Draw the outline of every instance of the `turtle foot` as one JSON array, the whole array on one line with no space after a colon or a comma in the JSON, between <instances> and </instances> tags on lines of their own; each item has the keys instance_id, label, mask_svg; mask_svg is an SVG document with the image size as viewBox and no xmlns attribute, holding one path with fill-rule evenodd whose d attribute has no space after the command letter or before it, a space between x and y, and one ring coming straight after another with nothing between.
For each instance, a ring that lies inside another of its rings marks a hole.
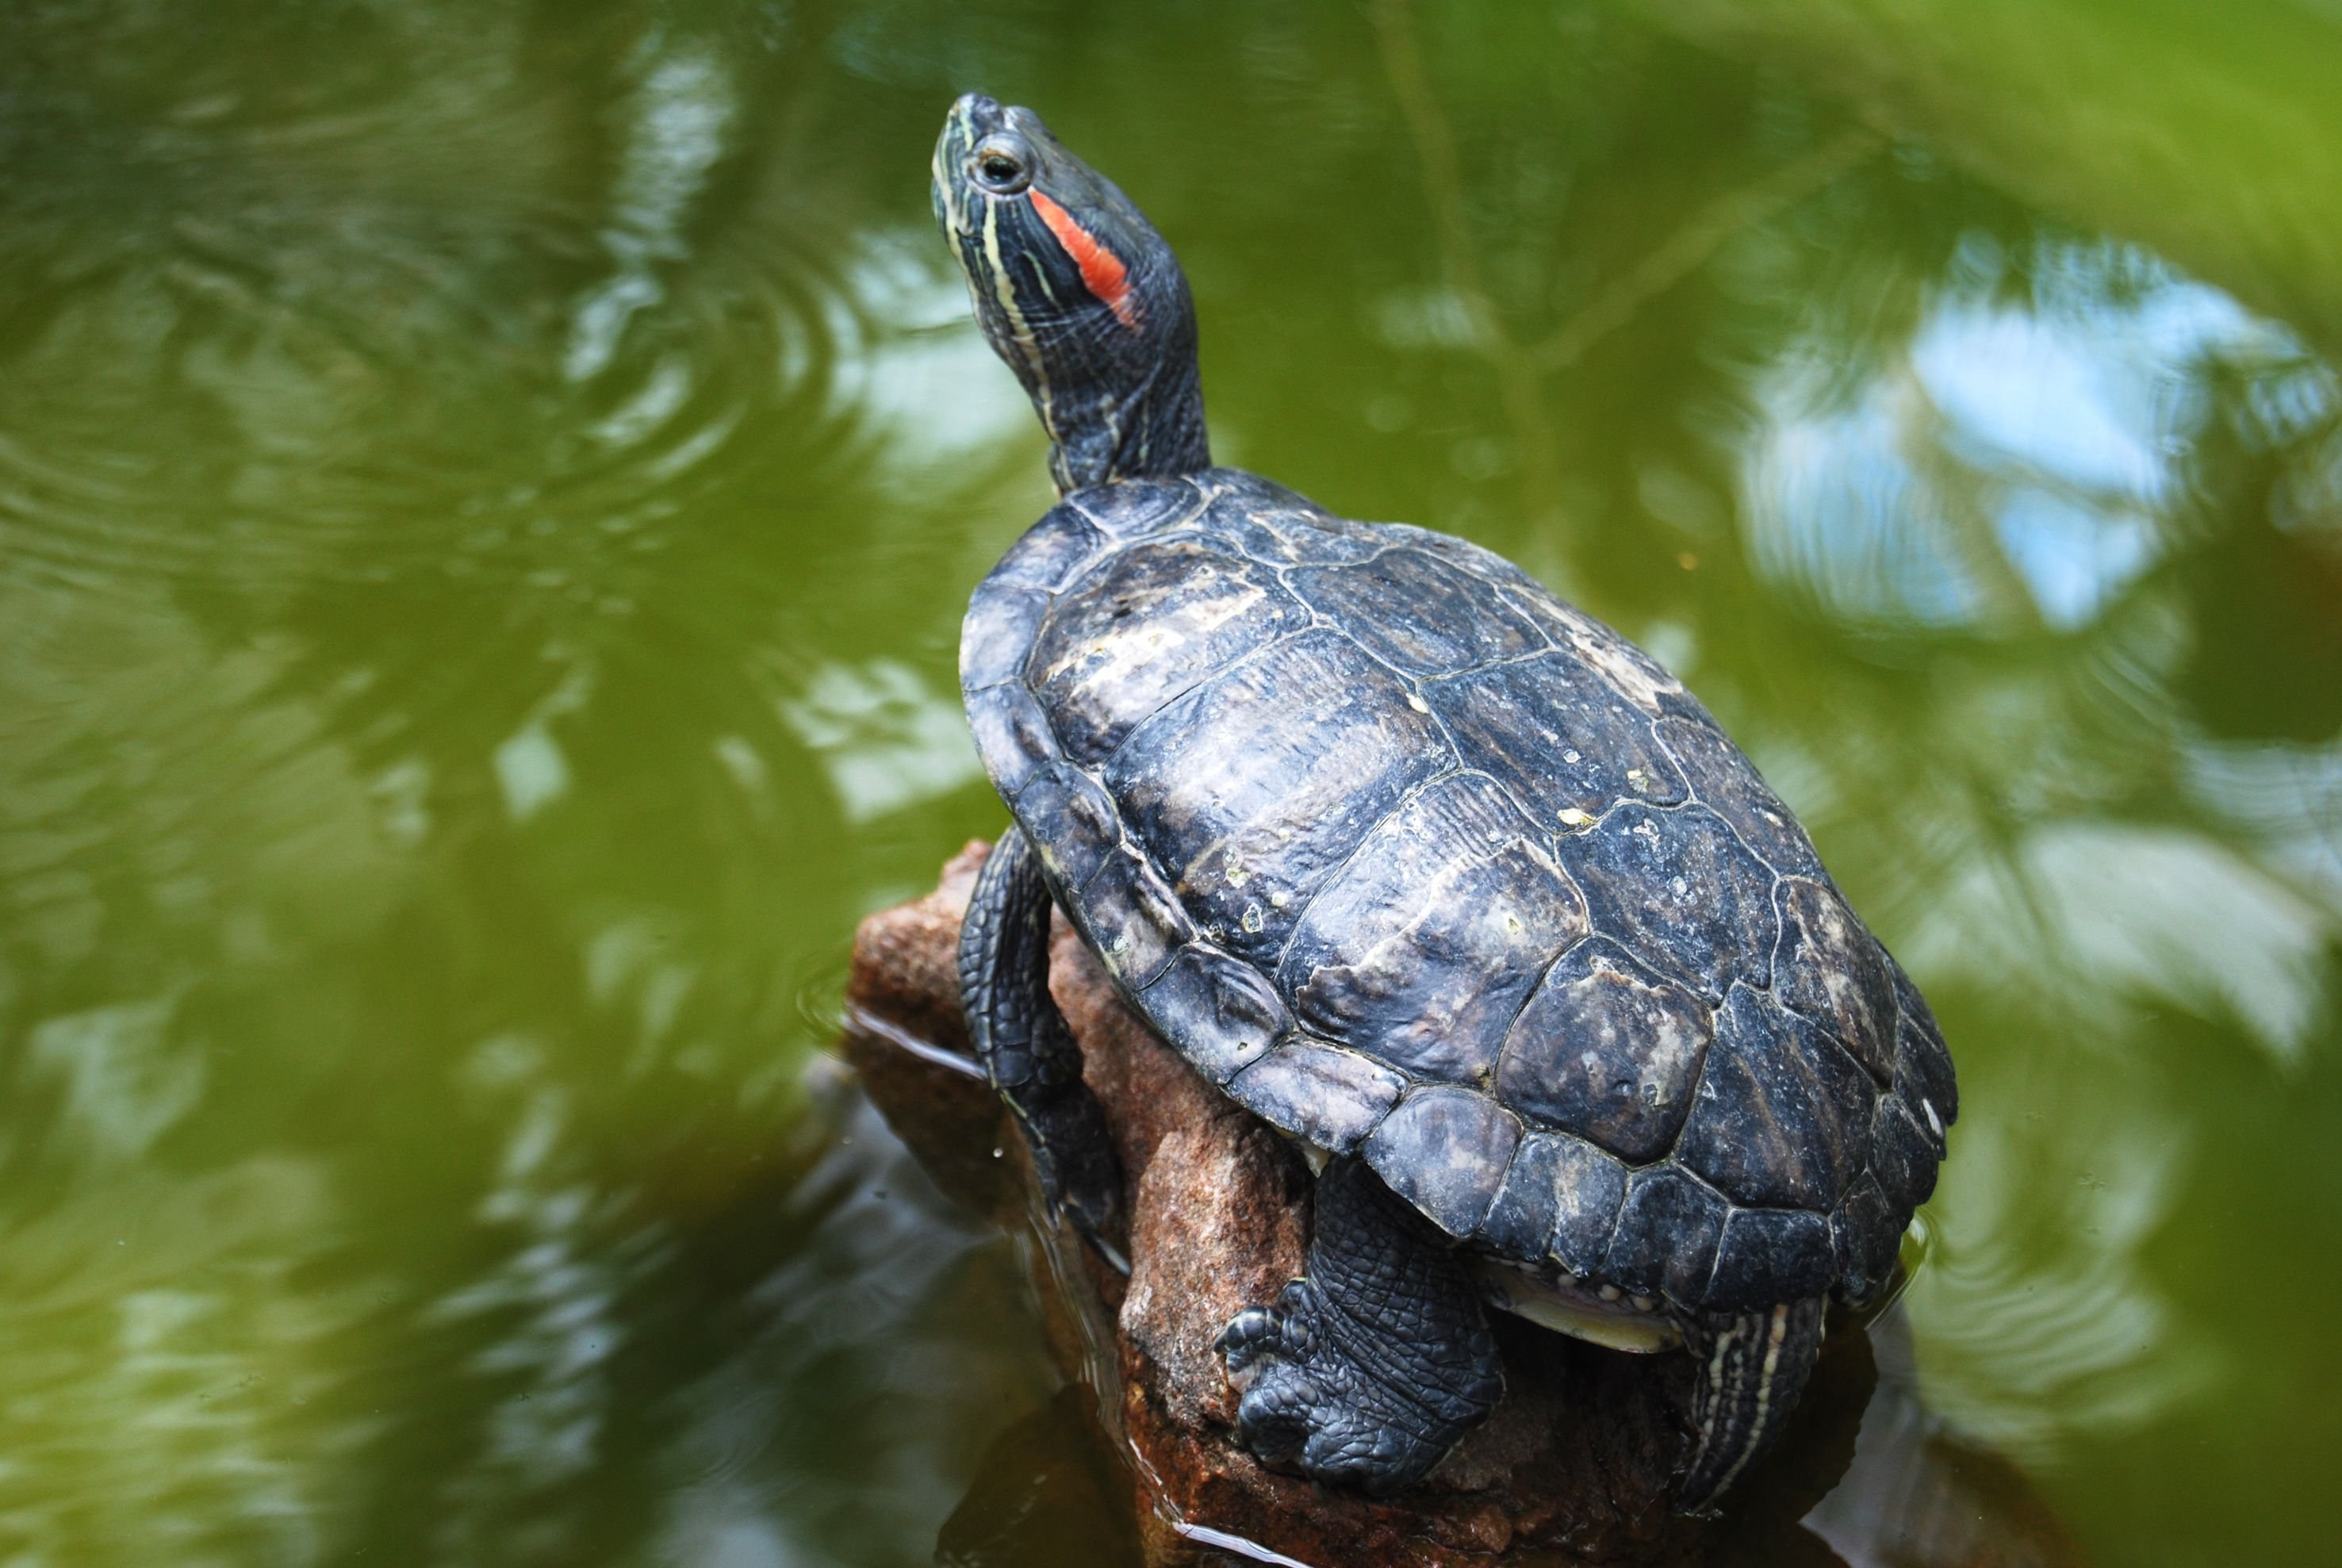
<instances>
[{"instance_id":1,"label":"turtle foot","mask_svg":"<svg viewBox=\"0 0 2342 1568\"><path fill-rule=\"evenodd\" d=\"M1022 829L1011 828L986 859L970 895L956 956L962 1004L976 1054L1024 1134L1050 1218L1065 1218L1112 1266L1127 1275L1130 1264L1113 1239L1120 1225L1122 1174L1104 1111L1083 1079L1083 1056L1048 989L1051 900L1037 854Z\"/></svg>"},{"instance_id":2,"label":"turtle foot","mask_svg":"<svg viewBox=\"0 0 2342 1568\"><path fill-rule=\"evenodd\" d=\"M1504 1389L1501 1363L1476 1295L1426 1223L1390 1195L1362 1164L1344 1159L1330 1165L1318 1186L1316 1222L1306 1277L1288 1283L1274 1304L1247 1309L1231 1321L1217 1341L1231 1384L1240 1394L1236 1425L1242 1442L1267 1466L1296 1470L1314 1480L1386 1496L1418 1480L1490 1412Z\"/></svg>"},{"instance_id":3,"label":"turtle foot","mask_svg":"<svg viewBox=\"0 0 2342 1568\"><path fill-rule=\"evenodd\" d=\"M1484 1407L1454 1408L1438 1413L1416 1406L1317 1329L1318 1306L1306 1282L1296 1281L1272 1307L1249 1309L1232 1321L1219 1341L1232 1384L1241 1391L1236 1426L1243 1443L1267 1467L1296 1471L1320 1483L1354 1486L1374 1496L1388 1495L1416 1481L1433 1467L1461 1434L1486 1413Z\"/></svg>"}]
</instances>

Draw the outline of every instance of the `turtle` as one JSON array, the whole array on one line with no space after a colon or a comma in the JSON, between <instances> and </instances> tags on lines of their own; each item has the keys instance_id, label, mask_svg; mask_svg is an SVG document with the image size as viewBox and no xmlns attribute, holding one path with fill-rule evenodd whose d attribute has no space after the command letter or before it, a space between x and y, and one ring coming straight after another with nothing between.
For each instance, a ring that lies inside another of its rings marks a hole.
<instances>
[{"instance_id":1,"label":"turtle","mask_svg":"<svg viewBox=\"0 0 2342 1568\"><path fill-rule=\"evenodd\" d=\"M1170 247L1124 192L1061 144L1034 112L970 93L952 106L932 157L933 204L989 344L1020 380L1045 427L1058 501L1004 554L971 596L959 650L965 712L985 769L1013 818L976 879L957 947L958 981L973 1047L1027 1144L1048 1209L1120 1266L1121 1175L1104 1118L1046 984L1049 922L1059 909L1136 1014L1217 1090L1301 1146L1316 1176L1305 1274L1228 1322L1217 1341L1243 1442L1265 1465L1386 1496L1422 1478L1503 1394L1491 1307L1615 1348L1694 1355L1693 1436L1675 1505L1704 1513L1779 1435L1814 1367L1832 1298L1861 1310L1888 1291L1914 1209L1930 1195L1958 1104L1952 1060L1926 1001L1827 874L1806 830L1703 704L1655 659L1492 551L1430 529L1348 520L1275 483L1210 459L1191 294Z\"/></svg>"}]
</instances>

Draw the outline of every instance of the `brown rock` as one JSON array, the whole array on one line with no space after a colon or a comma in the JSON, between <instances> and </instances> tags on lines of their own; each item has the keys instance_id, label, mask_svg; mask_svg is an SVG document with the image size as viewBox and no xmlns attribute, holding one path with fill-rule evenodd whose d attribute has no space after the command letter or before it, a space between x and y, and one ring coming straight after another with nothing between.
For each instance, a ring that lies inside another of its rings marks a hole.
<instances>
[{"instance_id":1,"label":"brown rock","mask_svg":"<svg viewBox=\"0 0 2342 1568\"><path fill-rule=\"evenodd\" d=\"M1297 1151L1200 1078L1126 1007L1101 968L1060 921L1053 953L1052 990L1085 1054L1085 1075L1104 1106L1126 1169L1133 1272L1126 1281L1041 1214L1022 1144L968 1054L954 964L961 914L986 845L973 843L950 863L936 893L865 921L856 937L845 1046L875 1104L942 1187L1004 1222L1032 1225L1046 1332L1061 1365L1093 1394L1098 1441L1131 1462L1118 1467L1148 1563L1256 1560L1261 1549L1312 1568L1446 1568L1450 1565L1832 1561L1831 1547L1798 1522L1846 1472L1874 1374L1863 1333L1835 1333L1797 1429L1733 1495L1722 1525L1705 1525L1670 1514L1671 1480L1686 1454L1691 1363L1682 1355L1636 1356L1598 1349L1496 1313L1508 1392L1493 1416L1418 1485L1387 1503L1263 1470L1235 1440L1233 1402L1213 1343L1228 1319L1300 1273L1309 1230L1311 1176Z\"/></svg>"}]
</instances>

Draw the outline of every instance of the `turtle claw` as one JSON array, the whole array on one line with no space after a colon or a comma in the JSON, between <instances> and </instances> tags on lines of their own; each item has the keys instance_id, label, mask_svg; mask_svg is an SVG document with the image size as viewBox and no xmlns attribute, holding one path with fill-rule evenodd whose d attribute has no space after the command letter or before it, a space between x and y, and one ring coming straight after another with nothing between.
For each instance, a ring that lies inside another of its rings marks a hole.
<instances>
[{"instance_id":1,"label":"turtle claw","mask_svg":"<svg viewBox=\"0 0 2342 1568\"><path fill-rule=\"evenodd\" d=\"M1060 1186L1045 1172L1042 1182L1044 1198L1050 1222L1068 1223L1083 1241L1119 1274L1127 1277L1133 1270L1126 1253L1108 1238L1119 1226L1119 1207L1115 1186L1089 1183L1070 1192Z\"/></svg>"},{"instance_id":2,"label":"turtle claw","mask_svg":"<svg viewBox=\"0 0 2342 1568\"><path fill-rule=\"evenodd\" d=\"M1229 1320L1214 1344L1223 1358L1228 1381L1240 1395L1248 1391L1257 1368L1276 1356L1299 1357L1307 1354L1312 1343L1307 1313L1308 1301L1306 1282L1296 1279L1288 1283L1274 1304L1246 1308Z\"/></svg>"},{"instance_id":3,"label":"turtle claw","mask_svg":"<svg viewBox=\"0 0 2342 1568\"><path fill-rule=\"evenodd\" d=\"M1109 1239L1121 1228L1120 1172L1101 1118L1095 1129L1084 1128L1086 1136L1048 1144L1032 1144L1034 1164L1049 1221L1067 1223L1116 1272L1126 1276L1132 1269L1125 1253ZM1066 1108L1076 1121L1097 1116L1096 1102L1083 1094L1083 1111ZM1070 1142L1076 1157L1061 1161L1056 1151Z\"/></svg>"},{"instance_id":4,"label":"turtle claw","mask_svg":"<svg viewBox=\"0 0 2342 1568\"><path fill-rule=\"evenodd\" d=\"M1240 1395L1248 1390L1256 1363L1276 1348L1281 1337L1281 1323L1274 1308L1254 1306L1239 1313L1224 1329L1214 1344L1223 1357L1228 1381Z\"/></svg>"}]
</instances>

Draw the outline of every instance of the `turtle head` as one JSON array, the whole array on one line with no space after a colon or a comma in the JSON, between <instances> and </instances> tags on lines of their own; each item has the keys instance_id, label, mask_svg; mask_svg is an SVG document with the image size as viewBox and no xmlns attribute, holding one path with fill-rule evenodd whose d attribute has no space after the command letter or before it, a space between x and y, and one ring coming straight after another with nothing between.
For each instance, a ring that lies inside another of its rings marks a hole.
<instances>
[{"instance_id":1,"label":"turtle head","mask_svg":"<svg viewBox=\"0 0 2342 1568\"><path fill-rule=\"evenodd\" d=\"M966 275L986 337L1023 383L1052 441L1051 469L1061 493L1114 480L1193 473L1209 465L1197 365L1196 322L1186 282L1169 246L1122 191L1060 144L1034 113L971 93L953 105L932 162L935 212Z\"/></svg>"}]
</instances>

